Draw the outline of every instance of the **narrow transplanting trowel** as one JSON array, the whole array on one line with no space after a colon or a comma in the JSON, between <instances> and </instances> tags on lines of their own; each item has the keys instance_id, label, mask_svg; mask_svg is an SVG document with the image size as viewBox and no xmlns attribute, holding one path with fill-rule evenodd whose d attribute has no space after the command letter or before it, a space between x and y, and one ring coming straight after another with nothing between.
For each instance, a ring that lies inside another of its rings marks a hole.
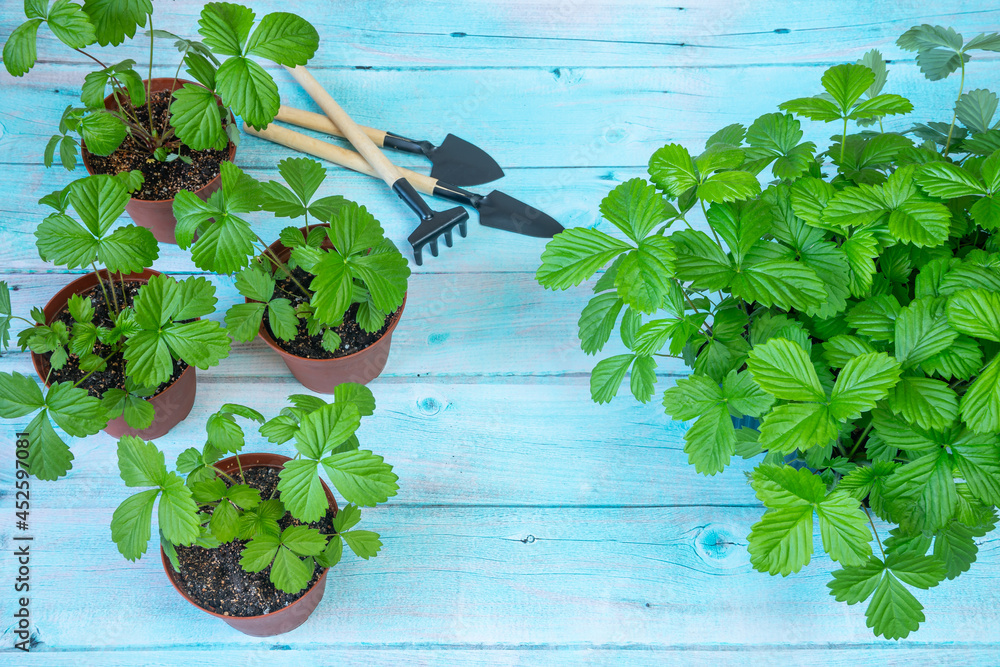
<instances>
[{"instance_id":1,"label":"narrow transplanting trowel","mask_svg":"<svg viewBox=\"0 0 1000 667\"><path fill-rule=\"evenodd\" d=\"M504 172L494 159L481 148L449 133L440 145L436 146L427 141L410 139L387 131L359 126L377 146L391 148L404 152L424 155L432 162L431 177L462 186L470 186L488 183L504 176ZM325 115L281 105L275 120L336 136L344 137L343 131Z\"/></svg>"},{"instance_id":2,"label":"narrow transplanting trowel","mask_svg":"<svg viewBox=\"0 0 1000 667\"><path fill-rule=\"evenodd\" d=\"M399 170L416 190L424 194L444 198L477 208L482 225L533 237L550 238L564 229L562 225L548 215L527 204L495 190L484 196L469 192L439 179L401 168ZM244 124L244 129L247 133L326 160L347 168L376 177L376 172L360 154L271 123L265 130L256 130ZM437 240L411 238L415 260L419 266L423 261L419 247L426 243L430 246L432 255L437 256ZM445 244L451 246L451 233L445 235Z\"/></svg>"}]
</instances>

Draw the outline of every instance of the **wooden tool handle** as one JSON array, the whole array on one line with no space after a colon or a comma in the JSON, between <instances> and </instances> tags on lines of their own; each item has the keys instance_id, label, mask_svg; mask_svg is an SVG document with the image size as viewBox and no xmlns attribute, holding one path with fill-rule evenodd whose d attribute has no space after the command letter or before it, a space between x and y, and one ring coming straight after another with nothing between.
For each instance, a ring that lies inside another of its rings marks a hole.
<instances>
[{"instance_id":1,"label":"wooden tool handle","mask_svg":"<svg viewBox=\"0 0 1000 667\"><path fill-rule=\"evenodd\" d=\"M303 65L292 68L286 68L324 112L343 133L355 148L374 169L378 175L390 188L403 176L398 169L328 93L322 87Z\"/></svg>"},{"instance_id":2,"label":"wooden tool handle","mask_svg":"<svg viewBox=\"0 0 1000 667\"><path fill-rule=\"evenodd\" d=\"M247 133L301 152L307 153L361 173L376 177L380 177L365 158L358 153L280 126L273 123L261 131L244 124L243 129ZM437 179L403 168L396 169L422 194L433 195L437 183Z\"/></svg>"},{"instance_id":3,"label":"wooden tool handle","mask_svg":"<svg viewBox=\"0 0 1000 667\"><path fill-rule=\"evenodd\" d=\"M336 124L325 115L281 105L275 119L283 122L332 135L341 137L345 136ZM383 147L387 132L364 126L358 126L377 146Z\"/></svg>"}]
</instances>

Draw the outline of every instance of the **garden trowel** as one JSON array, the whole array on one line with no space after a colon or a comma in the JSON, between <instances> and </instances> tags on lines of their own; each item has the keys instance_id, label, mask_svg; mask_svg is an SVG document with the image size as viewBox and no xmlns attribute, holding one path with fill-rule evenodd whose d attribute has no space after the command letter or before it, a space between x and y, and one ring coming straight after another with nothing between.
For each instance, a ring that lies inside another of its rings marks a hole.
<instances>
[{"instance_id":1,"label":"garden trowel","mask_svg":"<svg viewBox=\"0 0 1000 667\"><path fill-rule=\"evenodd\" d=\"M436 146L427 141L411 139L389 132L358 126L377 146L391 148L404 152L425 155L432 163L431 176L456 185L467 186L485 184L503 177L504 172L493 158L480 148L450 133L440 145ZM281 105L275 119L279 121L336 136L345 137L340 128L328 116Z\"/></svg>"}]
</instances>

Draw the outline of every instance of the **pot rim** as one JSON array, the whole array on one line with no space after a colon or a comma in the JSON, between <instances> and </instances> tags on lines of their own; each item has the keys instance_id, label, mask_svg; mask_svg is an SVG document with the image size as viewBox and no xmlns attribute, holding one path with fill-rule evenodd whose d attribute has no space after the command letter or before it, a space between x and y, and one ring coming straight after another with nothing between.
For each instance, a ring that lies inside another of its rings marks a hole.
<instances>
[{"instance_id":1,"label":"pot rim","mask_svg":"<svg viewBox=\"0 0 1000 667\"><path fill-rule=\"evenodd\" d=\"M186 369L170 384L159 393L144 399L148 402L158 399L173 389L179 383L181 378L193 371L195 367L189 364ZM34 369L46 388L52 386L46 379L46 373L42 373L42 364L47 362L38 354L31 352L31 358ZM138 282L146 284L149 278L140 276L147 271L151 276L163 274L155 269L147 268L141 272L126 274L125 279L129 282ZM94 275L99 272L92 271L78 277L66 285L46 303L46 308L55 299L59 292L66 290ZM98 271L110 280L110 272L105 268ZM80 290L74 289L72 294L79 294ZM48 317L45 324L49 324Z\"/></svg>"},{"instance_id":2,"label":"pot rim","mask_svg":"<svg viewBox=\"0 0 1000 667\"><path fill-rule=\"evenodd\" d=\"M289 357L307 362L319 364L341 362L363 354L379 344L393 333L401 318L406 304L408 293L408 289L404 294L403 301L395 312L395 318L389 325L385 332L376 340L367 346L352 353L344 356L326 359L314 359L297 355L281 348L267 331L264 323L262 320L258 335L269 347L280 355ZM269 246L269 250L277 254L282 251L278 248L288 250L279 239ZM330 227L329 222L310 226L313 227ZM300 232L305 233L306 227L299 227ZM245 297L245 303L255 302Z\"/></svg>"},{"instance_id":3,"label":"pot rim","mask_svg":"<svg viewBox=\"0 0 1000 667\"><path fill-rule=\"evenodd\" d=\"M170 86L175 79L171 77L155 77L151 79L143 79L143 83L151 82L156 92ZM95 175L89 163L90 153L81 139L81 159L89 175ZM155 199L149 200L136 197L130 195L130 201L155 204L156 203L173 203L175 196L168 199ZM229 154L227 161L232 162L235 156L236 145L230 140L227 146ZM208 188L221 174L221 170L209 183L191 193L198 195ZM197 82L185 79L177 78L178 87L189 84L206 87ZM113 93L105 98L105 108L111 108L107 105L115 103L115 94ZM225 107L231 116L233 112L229 108ZM217 100L221 103L221 98L216 94ZM165 82L160 85L156 82Z\"/></svg>"},{"instance_id":4,"label":"pot rim","mask_svg":"<svg viewBox=\"0 0 1000 667\"><path fill-rule=\"evenodd\" d=\"M165 573L173 588L186 600L199 610L226 621L235 619L241 621L260 620L288 610L301 602L318 586L325 580L330 568L324 568L321 574L311 586L304 590L298 599L280 609L260 615L252 616L229 616L208 610L192 599L175 581L175 572L161 545L160 546L161 560ZM244 469L260 467L276 468L281 469L286 462L292 459L283 455L264 452L246 453L247 456L261 455L283 459L279 462L272 464L260 462L251 465L243 464ZM325 481L321 480L323 488L331 502L331 506L336 514L339 509ZM218 465L226 461L235 460L236 455L221 460L214 465Z\"/></svg>"}]
</instances>

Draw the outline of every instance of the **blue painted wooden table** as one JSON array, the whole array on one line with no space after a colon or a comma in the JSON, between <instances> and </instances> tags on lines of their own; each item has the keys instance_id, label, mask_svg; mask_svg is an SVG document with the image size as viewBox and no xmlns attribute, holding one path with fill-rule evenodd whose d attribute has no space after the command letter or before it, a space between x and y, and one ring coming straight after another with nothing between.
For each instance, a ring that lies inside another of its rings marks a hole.
<instances>
[{"instance_id":1,"label":"blue painted wooden table","mask_svg":"<svg viewBox=\"0 0 1000 667\"><path fill-rule=\"evenodd\" d=\"M611 664L1000 664L1000 547L994 534L980 541L980 560L962 577L921 595L928 616L919 633L901 642L876 641L864 624L863 609L835 602L825 587L832 565L824 556L786 580L755 573L747 562L746 536L761 510L743 479L744 462L711 479L695 474L682 450L685 424L671 422L654 403L642 406L622 397L602 408L589 400L588 373L594 362L577 347L576 322L587 292L544 292L532 279L544 242L473 225L467 238L415 268L407 307L385 373L371 385L380 407L359 435L394 464L401 479L399 496L365 516L386 546L370 563L349 557L331 573L324 601L306 625L280 638L252 639L193 609L172 590L157 558L123 561L110 540L110 513L130 493L118 479L112 438L103 434L74 442L75 468L66 480L32 484L32 604L35 649L29 656L13 650L13 446L18 423L0 425L1 664L68 665L556 664L584 662ZM672 140L697 149L714 129L773 110L778 101L816 92L823 69L878 47L893 61L888 90L911 97L920 118L947 119L958 82L927 85L911 60L892 45L896 36L916 22L949 24L967 35L1000 29L1000 10L977 2L840 2L705 0L678 6L650 0L429 0L421 2L257 0L255 10L294 10L315 23L323 40L311 69L359 122L438 140L449 130L487 148L508 171L500 188L549 212L567 226L598 225L597 204L610 187L640 174L651 151ZM44 214L36 199L81 175L42 167L41 154L63 108L75 99L88 65L45 37L38 46L43 62L23 80L0 75L0 274L13 287L15 312L43 303L69 279L38 259L31 231ZM236 346L230 359L200 376L196 407L188 420L158 442L168 459L202 440L204 418L229 399L272 413L289 393L303 391L274 354L258 342ZM378 181L332 168L326 189L366 204L403 246L412 220ZM274 178L285 149L247 136L236 161L257 178ZM193 36L200 5L191 0L157 1L157 27ZM164 247L154 268L180 276L200 273L177 247ZM996 56L970 65L969 87L1000 88ZM274 70L284 98L295 107L314 108L286 73ZM8 0L0 8L0 39L21 20L20 1ZM16 351L0 359L0 370L30 373L29 357ZM283 223L262 213L254 221L262 238L274 237ZM238 298L230 278L211 276L225 305ZM659 368L661 391L685 370L669 366ZM809 138L826 144L825 130L811 123ZM145 63L144 43L124 54ZM394 155L400 164L425 170L426 164Z\"/></svg>"}]
</instances>

